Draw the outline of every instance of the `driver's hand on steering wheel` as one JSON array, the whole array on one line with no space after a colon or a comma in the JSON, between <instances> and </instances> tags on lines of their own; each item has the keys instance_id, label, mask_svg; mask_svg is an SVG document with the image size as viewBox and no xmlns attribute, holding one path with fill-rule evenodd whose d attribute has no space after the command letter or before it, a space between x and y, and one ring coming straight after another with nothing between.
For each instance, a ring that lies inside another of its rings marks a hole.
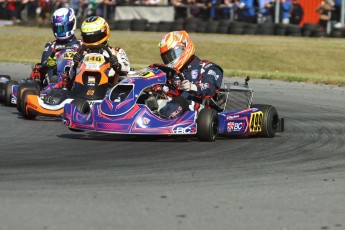
<instances>
[{"instance_id":1,"label":"driver's hand on steering wheel","mask_svg":"<svg viewBox=\"0 0 345 230\"><path fill-rule=\"evenodd\" d=\"M56 66L56 56L53 57L49 56L46 63L47 63L47 67L50 68L55 68Z\"/></svg>"}]
</instances>

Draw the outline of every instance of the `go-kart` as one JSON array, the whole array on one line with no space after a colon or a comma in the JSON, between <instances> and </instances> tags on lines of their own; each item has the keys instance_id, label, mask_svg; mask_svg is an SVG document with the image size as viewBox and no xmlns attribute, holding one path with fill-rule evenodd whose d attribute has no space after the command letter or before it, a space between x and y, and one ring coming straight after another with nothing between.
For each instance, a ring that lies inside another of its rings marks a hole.
<instances>
[{"instance_id":1,"label":"go-kart","mask_svg":"<svg viewBox=\"0 0 345 230\"><path fill-rule=\"evenodd\" d=\"M113 86L112 79L110 79L106 73L106 69L110 68L110 64L107 58L102 54L104 49L110 56L111 52L108 47L102 46L95 46L91 48L93 51L85 54L81 62L76 71L76 75L72 86L70 90L67 90L63 87L54 87L46 91L45 94L39 94L36 90L32 89L26 90L23 94L21 101L21 114L26 119L34 119L37 115L52 116L61 116L63 112L65 103L70 103L73 99L80 98L84 99L90 104L92 104L103 99L107 91ZM82 47L82 50L90 51L90 46L86 47ZM94 52L96 50L99 52Z\"/></svg>"},{"instance_id":2,"label":"go-kart","mask_svg":"<svg viewBox=\"0 0 345 230\"><path fill-rule=\"evenodd\" d=\"M64 124L72 131L84 131L86 130L106 133L123 134L156 135L197 135L200 140L205 141L214 141L219 134L237 134L258 136L265 137L274 137L277 131L284 131L284 119L279 117L277 110L273 106L267 105L252 105L252 97L253 91L248 87L248 78L242 86L238 83L225 85L217 94L214 98L206 99L202 102L201 110L197 111L185 111L180 118L171 119L161 116L158 111L168 102L169 98L165 96L162 90L154 91L153 88L162 87L167 83L167 77L172 74L166 74L169 70L173 72L177 70L164 66L158 65L154 65L137 72L131 72L128 76L109 91L104 99L100 102L95 103L92 108L82 99L74 100L70 103L65 104L64 111L62 118ZM182 81L183 76L179 75Z\"/></svg>"},{"instance_id":3,"label":"go-kart","mask_svg":"<svg viewBox=\"0 0 345 230\"><path fill-rule=\"evenodd\" d=\"M28 78L22 80L18 83L17 81L9 81L5 84L4 91L4 104L8 106L12 106L16 105L18 112L22 112L22 105L21 100L25 91L30 89L35 91L40 94L42 98L52 89L58 86L63 87L67 87L62 84L64 74L68 71L72 62L73 57L76 52L75 48L71 47L66 47L54 50L51 57L56 57L56 74L51 78L50 82L41 83L41 74L48 71L43 69L40 63L34 65L32 71L33 75Z\"/></svg>"}]
</instances>

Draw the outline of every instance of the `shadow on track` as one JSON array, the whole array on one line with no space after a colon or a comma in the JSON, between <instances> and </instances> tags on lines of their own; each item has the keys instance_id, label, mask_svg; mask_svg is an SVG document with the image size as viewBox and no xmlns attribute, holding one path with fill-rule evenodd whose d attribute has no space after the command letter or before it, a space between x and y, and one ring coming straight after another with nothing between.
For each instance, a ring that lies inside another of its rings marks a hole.
<instances>
[{"instance_id":1,"label":"shadow on track","mask_svg":"<svg viewBox=\"0 0 345 230\"><path fill-rule=\"evenodd\" d=\"M106 141L121 141L142 142L200 142L196 135L172 135L168 136L164 135L135 135L111 134L92 132L85 133L72 133L57 135L57 137L62 138L68 139L83 140ZM246 136L234 135L222 136L217 137L216 141L220 141L224 140L229 141L232 139L243 139L254 138Z\"/></svg>"}]
</instances>

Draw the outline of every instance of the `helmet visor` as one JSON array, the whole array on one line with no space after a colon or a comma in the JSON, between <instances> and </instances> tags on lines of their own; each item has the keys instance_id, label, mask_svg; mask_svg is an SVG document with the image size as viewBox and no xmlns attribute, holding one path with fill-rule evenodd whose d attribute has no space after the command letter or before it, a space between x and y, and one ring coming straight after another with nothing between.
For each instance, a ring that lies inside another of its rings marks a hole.
<instances>
[{"instance_id":1,"label":"helmet visor","mask_svg":"<svg viewBox=\"0 0 345 230\"><path fill-rule=\"evenodd\" d=\"M74 19L72 22L64 23L59 23L53 24L53 31L58 37L63 36L65 36L67 32L69 32L73 30L74 24Z\"/></svg>"},{"instance_id":2,"label":"helmet visor","mask_svg":"<svg viewBox=\"0 0 345 230\"><path fill-rule=\"evenodd\" d=\"M183 52L183 48L181 47L176 47L174 48L173 48L162 54L161 55L162 61L163 59L164 64L168 64L172 62L181 56Z\"/></svg>"},{"instance_id":3,"label":"helmet visor","mask_svg":"<svg viewBox=\"0 0 345 230\"><path fill-rule=\"evenodd\" d=\"M88 43L95 43L100 41L106 37L107 35L106 31L102 32L98 32L84 33L82 31L82 36L83 42Z\"/></svg>"}]
</instances>

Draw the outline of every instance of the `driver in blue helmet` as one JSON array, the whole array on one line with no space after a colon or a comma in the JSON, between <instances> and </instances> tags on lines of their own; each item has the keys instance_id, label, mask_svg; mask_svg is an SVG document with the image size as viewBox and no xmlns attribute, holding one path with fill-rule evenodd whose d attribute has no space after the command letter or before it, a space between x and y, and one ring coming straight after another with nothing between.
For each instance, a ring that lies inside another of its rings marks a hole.
<instances>
[{"instance_id":1,"label":"driver in blue helmet","mask_svg":"<svg viewBox=\"0 0 345 230\"><path fill-rule=\"evenodd\" d=\"M51 81L53 76L56 75L56 58L54 55L57 50L62 49L67 47L76 49L77 51L81 46L83 42L75 37L76 23L76 17L73 8L58 8L53 14L51 18L52 31L56 39L53 41L46 43L41 59L41 63L36 64L30 76L33 79L40 79L42 85L46 85Z\"/></svg>"}]
</instances>

